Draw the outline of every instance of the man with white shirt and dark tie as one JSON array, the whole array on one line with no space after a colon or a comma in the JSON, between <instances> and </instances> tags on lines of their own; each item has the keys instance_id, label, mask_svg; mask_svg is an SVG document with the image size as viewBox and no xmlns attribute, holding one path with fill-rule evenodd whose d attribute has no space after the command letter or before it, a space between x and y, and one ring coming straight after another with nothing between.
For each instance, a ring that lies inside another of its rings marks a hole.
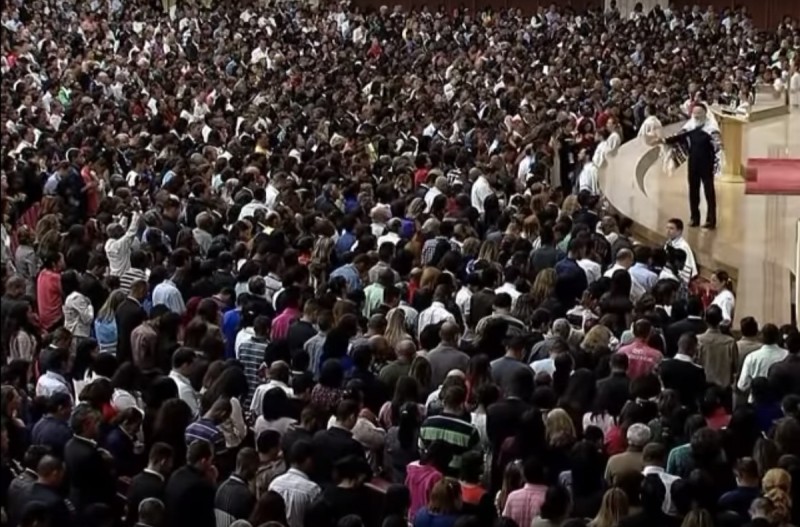
<instances>
[{"instance_id":1,"label":"man with white shirt and dark tie","mask_svg":"<svg viewBox=\"0 0 800 527\"><path fill-rule=\"evenodd\" d=\"M678 218L673 218L667 221L666 231L667 238L666 246L685 251L686 259L684 267L680 272L681 278L688 284L698 273L696 262L693 252L689 244L683 236L684 224L682 220Z\"/></svg>"}]
</instances>

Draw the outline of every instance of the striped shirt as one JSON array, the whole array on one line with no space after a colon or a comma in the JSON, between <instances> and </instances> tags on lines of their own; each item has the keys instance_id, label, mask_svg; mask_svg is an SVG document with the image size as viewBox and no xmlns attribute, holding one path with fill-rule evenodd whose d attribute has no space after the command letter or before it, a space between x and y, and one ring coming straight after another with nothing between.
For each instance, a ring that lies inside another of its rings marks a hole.
<instances>
[{"instance_id":1,"label":"striped shirt","mask_svg":"<svg viewBox=\"0 0 800 527\"><path fill-rule=\"evenodd\" d=\"M210 420L205 418L201 418L189 425L185 432L185 439L187 446L197 440L205 441L212 445L213 449L214 455L220 455L226 451L226 445L224 435L217 425Z\"/></svg>"},{"instance_id":2,"label":"striped shirt","mask_svg":"<svg viewBox=\"0 0 800 527\"><path fill-rule=\"evenodd\" d=\"M216 520L216 527L228 527L237 520L243 520L248 518L256 503L256 498L246 482L239 476L234 474L221 484L217 490L214 503Z\"/></svg>"},{"instance_id":3,"label":"striped shirt","mask_svg":"<svg viewBox=\"0 0 800 527\"><path fill-rule=\"evenodd\" d=\"M131 285L138 280L147 280L147 274L144 270L131 267L120 276L120 288L126 295L130 294Z\"/></svg>"},{"instance_id":4,"label":"striped shirt","mask_svg":"<svg viewBox=\"0 0 800 527\"><path fill-rule=\"evenodd\" d=\"M256 388L260 384L260 380L258 376L258 371L261 365L265 360L265 355L269 342L266 338L253 337L252 339L242 343L238 349L237 358L243 366L248 385L248 393L243 405L245 408L249 407Z\"/></svg>"},{"instance_id":5,"label":"striped shirt","mask_svg":"<svg viewBox=\"0 0 800 527\"><path fill-rule=\"evenodd\" d=\"M480 448L480 435L475 426L457 416L450 414L441 414L428 417L422 424L419 435L420 450L426 451L434 441L441 440L448 444L451 448L453 456L449 469L450 475L456 476L461 466L461 458L463 454L471 450L476 450Z\"/></svg>"}]
</instances>

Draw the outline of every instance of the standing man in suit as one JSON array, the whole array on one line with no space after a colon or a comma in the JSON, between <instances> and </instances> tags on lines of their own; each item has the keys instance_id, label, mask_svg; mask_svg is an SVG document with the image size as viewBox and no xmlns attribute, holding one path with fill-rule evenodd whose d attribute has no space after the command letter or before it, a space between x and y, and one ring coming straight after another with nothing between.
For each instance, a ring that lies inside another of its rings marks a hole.
<instances>
[{"instance_id":1,"label":"standing man in suit","mask_svg":"<svg viewBox=\"0 0 800 527\"><path fill-rule=\"evenodd\" d=\"M206 441L196 440L189 445L187 451L187 464L174 472L167 483L165 490L165 504L168 515L166 526L174 527L216 527L216 520L214 508L215 488L214 484L218 474L214 464L214 454L211 444Z\"/></svg>"},{"instance_id":2,"label":"standing man in suit","mask_svg":"<svg viewBox=\"0 0 800 527\"><path fill-rule=\"evenodd\" d=\"M597 394L597 400L607 402L609 411L612 415L619 415L626 403L631 398L630 389L630 379L627 374L629 363L628 355L616 353L610 356L609 362L611 371L609 376L596 382Z\"/></svg>"},{"instance_id":3,"label":"standing man in suit","mask_svg":"<svg viewBox=\"0 0 800 527\"><path fill-rule=\"evenodd\" d=\"M688 160L688 174L689 200L691 219L690 227L696 227L700 225L700 187L703 186L707 207L706 221L702 228L709 229L716 229L716 197L714 183L715 174L719 171L719 154L721 150L721 140L720 131L715 119L709 117L707 106L701 102L696 102L691 111L691 118L683 128L683 133L666 140L668 144L682 143L681 148L686 152Z\"/></svg>"},{"instance_id":4,"label":"standing man in suit","mask_svg":"<svg viewBox=\"0 0 800 527\"><path fill-rule=\"evenodd\" d=\"M665 389L671 389L677 392L683 405L694 411L698 409L699 403L706 389L706 374L702 366L695 362L698 350L698 339L693 333L687 332L679 337L678 352L674 358L663 361L659 367L658 373Z\"/></svg>"},{"instance_id":5,"label":"standing man in suit","mask_svg":"<svg viewBox=\"0 0 800 527\"><path fill-rule=\"evenodd\" d=\"M117 356L119 363L132 360L132 353L131 336L134 329L145 321L147 317L142 305L147 296L148 290L148 285L146 281L142 280L136 280L131 285L130 294L118 307L115 315L118 333Z\"/></svg>"},{"instance_id":6,"label":"standing man in suit","mask_svg":"<svg viewBox=\"0 0 800 527\"><path fill-rule=\"evenodd\" d=\"M64 449L64 459L69 476L70 490L70 500L76 508L79 517L91 504L104 504L113 508L116 494L116 482L111 471L111 460L107 458L108 453L103 454L97 443L101 415L87 403L76 406L69 424L74 432L73 438L68 441Z\"/></svg>"},{"instance_id":7,"label":"standing man in suit","mask_svg":"<svg viewBox=\"0 0 800 527\"><path fill-rule=\"evenodd\" d=\"M333 482L333 467L336 462L348 456L365 457L364 447L353 438L352 430L358 420L359 406L354 400L343 400L337 406L335 416L335 422L330 428L317 432L311 442L314 449L314 464L315 474L314 481L320 484Z\"/></svg>"},{"instance_id":8,"label":"standing man in suit","mask_svg":"<svg viewBox=\"0 0 800 527\"><path fill-rule=\"evenodd\" d=\"M165 443L157 442L150 448L147 467L139 474L133 478L128 489L127 498L128 509L127 524L132 525L138 521L139 506L146 500L154 498L163 502L166 480L172 469L173 463L173 448Z\"/></svg>"},{"instance_id":9,"label":"standing man in suit","mask_svg":"<svg viewBox=\"0 0 800 527\"><path fill-rule=\"evenodd\" d=\"M736 379L738 368L738 349L735 339L731 336L721 332L720 327L724 318L720 307L716 305L711 305L706 312L705 321L708 327L706 331L698 337L699 345L698 363L704 367L706 373L707 381L721 387L725 393L724 403L727 408L731 408L732 400L732 386Z\"/></svg>"},{"instance_id":10,"label":"standing man in suit","mask_svg":"<svg viewBox=\"0 0 800 527\"><path fill-rule=\"evenodd\" d=\"M687 317L670 325L665 329L664 333L666 344L666 357L674 357L678 350L678 341L681 335L685 333L692 333L698 336L706 331L707 326L702 317L703 313L703 305L699 298L695 296L690 296L687 301Z\"/></svg>"},{"instance_id":11,"label":"standing man in suit","mask_svg":"<svg viewBox=\"0 0 800 527\"><path fill-rule=\"evenodd\" d=\"M61 492L65 474L64 464L59 458L46 454L40 461L37 467L37 480L33 485L28 495L26 504L23 508L23 517L38 502L47 512L50 520L49 527L69 527L75 524L75 510L69 500L65 499Z\"/></svg>"}]
</instances>

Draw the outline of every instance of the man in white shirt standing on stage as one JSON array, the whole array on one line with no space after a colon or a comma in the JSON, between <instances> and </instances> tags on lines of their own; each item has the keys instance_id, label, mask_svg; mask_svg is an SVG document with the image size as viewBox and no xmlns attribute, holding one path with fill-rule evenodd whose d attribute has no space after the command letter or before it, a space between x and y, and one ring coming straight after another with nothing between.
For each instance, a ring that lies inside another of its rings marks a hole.
<instances>
[{"instance_id":1,"label":"man in white shirt standing on stage","mask_svg":"<svg viewBox=\"0 0 800 527\"><path fill-rule=\"evenodd\" d=\"M691 248L683 236L684 224L682 220L678 218L672 218L667 223L666 230L667 238L666 246L683 250L686 254L686 262L684 267L680 274L685 283L689 283L698 273L695 257Z\"/></svg>"}]
</instances>

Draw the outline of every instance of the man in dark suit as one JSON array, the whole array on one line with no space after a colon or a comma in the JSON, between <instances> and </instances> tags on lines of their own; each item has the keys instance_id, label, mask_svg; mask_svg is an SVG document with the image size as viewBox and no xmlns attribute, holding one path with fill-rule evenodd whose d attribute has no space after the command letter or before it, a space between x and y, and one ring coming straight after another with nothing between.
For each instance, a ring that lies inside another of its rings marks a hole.
<instances>
[{"instance_id":1,"label":"man in dark suit","mask_svg":"<svg viewBox=\"0 0 800 527\"><path fill-rule=\"evenodd\" d=\"M670 358L675 356L678 351L678 341L683 333L691 333L696 336L706 331L707 325L702 318L703 312L703 306L701 300L695 296L690 296L687 301L687 317L670 325L665 329L664 334L666 346L666 357Z\"/></svg>"},{"instance_id":2,"label":"man in dark suit","mask_svg":"<svg viewBox=\"0 0 800 527\"><path fill-rule=\"evenodd\" d=\"M116 483L111 471L111 462L101 453L96 442L98 434L101 417L99 413L87 404L81 404L76 407L70 420L70 426L74 432L73 438L68 441L64 449L64 460L69 476L70 490L69 497L77 511L79 516L92 504L104 504L112 507L115 505Z\"/></svg>"},{"instance_id":3,"label":"man in dark suit","mask_svg":"<svg viewBox=\"0 0 800 527\"><path fill-rule=\"evenodd\" d=\"M134 329L145 321L147 317L142 305L147 295L148 289L147 281L141 280L137 280L132 283L129 296L118 306L116 313L116 319L118 335L117 356L120 363L132 360L132 356L131 335Z\"/></svg>"},{"instance_id":4,"label":"man in dark suit","mask_svg":"<svg viewBox=\"0 0 800 527\"><path fill-rule=\"evenodd\" d=\"M333 481L333 467L336 462L349 456L366 457L362 445L353 438L352 431L358 418L359 405L351 400L344 400L337 405L334 425L328 429L317 432L312 441L312 445L314 452L314 481L322 486Z\"/></svg>"},{"instance_id":5,"label":"man in dark suit","mask_svg":"<svg viewBox=\"0 0 800 527\"><path fill-rule=\"evenodd\" d=\"M481 281L483 288L479 291L475 292L470 299L470 310L468 324L472 328L476 327L479 321L483 318L492 314L494 305L495 295L494 289L497 285L498 279L498 273L493 268L489 267L481 271Z\"/></svg>"},{"instance_id":6,"label":"man in dark suit","mask_svg":"<svg viewBox=\"0 0 800 527\"><path fill-rule=\"evenodd\" d=\"M189 445L187 453L187 464L173 473L168 482L165 491L165 504L168 515L166 525L173 527L216 527L216 521L214 507L216 471L214 467L214 457L211 444L198 439Z\"/></svg>"},{"instance_id":7,"label":"man in dark suit","mask_svg":"<svg viewBox=\"0 0 800 527\"><path fill-rule=\"evenodd\" d=\"M37 468L37 480L33 485L28 495L22 514L23 519L29 513L32 508L37 506L42 507L47 511L50 521L48 525L52 527L70 527L75 525L75 510L60 492L64 478L65 472L64 463L59 459L50 455L46 455L40 461Z\"/></svg>"},{"instance_id":8,"label":"man in dark suit","mask_svg":"<svg viewBox=\"0 0 800 527\"><path fill-rule=\"evenodd\" d=\"M695 363L698 349L698 341L696 336L692 333L687 332L680 336L678 343L678 352L674 358L662 361L658 368L659 375L665 389L671 389L677 392L683 405L692 410L697 410L706 388L706 376L703 367Z\"/></svg>"},{"instance_id":9,"label":"man in dark suit","mask_svg":"<svg viewBox=\"0 0 800 527\"><path fill-rule=\"evenodd\" d=\"M789 353L783 360L772 365L768 373L768 380L775 394L781 398L791 394L800 395L800 333L795 332L788 335L785 341L785 347Z\"/></svg>"},{"instance_id":10,"label":"man in dark suit","mask_svg":"<svg viewBox=\"0 0 800 527\"><path fill-rule=\"evenodd\" d=\"M627 355L620 353L616 353L611 356L609 361L611 372L609 376L596 382L597 394L597 400L602 401L612 415L619 415L626 402L630 399L630 380L627 374L629 360Z\"/></svg>"},{"instance_id":11,"label":"man in dark suit","mask_svg":"<svg viewBox=\"0 0 800 527\"><path fill-rule=\"evenodd\" d=\"M81 277L80 284L81 292L89 298L95 313L97 313L105 302L109 295L109 291L105 286L102 281L103 276L108 265L108 262L104 255L94 254L89 258L87 270Z\"/></svg>"},{"instance_id":12,"label":"man in dark suit","mask_svg":"<svg viewBox=\"0 0 800 527\"><path fill-rule=\"evenodd\" d=\"M7 491L6 512L9 526L14 527L19 524L22 517L22 513L25 507L28 503L33 486L38 481L38 466L42 459L51 453L50 449L46 446L37 444L33 444L26 451L23 460L24 471L19 474L11 481Z\"/></svg>"},{"instance_id":13,"label":"man in dark suit","mask_svg":"<svg viewBox=\"0 0 800 527\"><path fill-rule=\"evenodd\" d=\"M138 510L140 503L149 498L155 498L163 502L166 478L172 470L173 462L173 448L167 444L158 442L151 447L149 454L148 465L144 471L133 478L128 489L127 498L128 509L127 524L132 525L138 521Z\"/></svg>"}]
</instances>

